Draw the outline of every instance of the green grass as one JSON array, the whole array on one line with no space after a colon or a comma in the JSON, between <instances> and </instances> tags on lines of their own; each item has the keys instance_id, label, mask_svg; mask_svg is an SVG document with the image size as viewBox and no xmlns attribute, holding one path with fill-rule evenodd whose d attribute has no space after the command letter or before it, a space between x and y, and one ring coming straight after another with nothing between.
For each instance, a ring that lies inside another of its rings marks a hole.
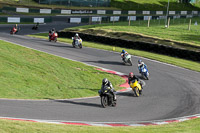
<instances>
[{"instance_id":1,"label":"green grass","mask_svg":"<svg viewBox=\"0 0 200 133\"><path fill-rule=\"evenodd\" d=\"M99 9L114 10L118 9L125 10L150 10L154 11L159 10L166 11L167 4L168 0L111 0L111 7L70 7L62 5L49 5L39 4L33 0L21 0L18 2L15 1L17 0L0 0L1 6L0 4L0 8L7 5L12 6L28 7L33 8L43 8L62 9ZM194 4L190 4L188 5L180 3L177 3L177 0L170 0L170 3L169 10L192 10L199 10L200 5L200 1Z\"/></svg>"},{"instance_id":2,"label":"green grass","mask_svg":"<svg viewBox=\"0 0 200 133\"><path fill-rule=\"evenodd\" d=\"M106 77L113 83L115 88L117 89L121 88L118 85L125 82L121 77L110 74L103 72L97 70L93 67L88 66L81 63L72 61L55 56L33 50L2 41L0 40L0 74L0 98L5 98L28 99L62 99L69 98L86 97L98 95L97 91L100 89L102 79Z\"/></svg>"},{"instance_id":3,"label":"green grass","mask_svg":"<svg viewBox=\"0 0 200 133\"><path fill-rule=\"evenodd\" d=\"M190 19L177 19L171 20L171 23L169 28L165 28L164 26L165 24L165 20L151 20L150 25L150 27L147 27L147 25L148 21L131 21L131 26L128 26L128 22L121 22L101 24L92 25L88 25L65 29L64 31L69 31L71 30L86 33L99 35L108 36L136 41L144 41L163 44L165 45L169 45L173 47L191 49L195 50L200 51L200 31L198 30L200 27L200 23L199 18L193 18L192 20L191 29L189 32L188 27L188 26ZM139 37L141 38L135 37L134 36L135 34L144 36L145 38ZM184 45L176 44L176 42L186 43L188 45ZM196 21L199 25L194 25L195 23ZM174 42L165 41L169 40ZM199 47L194 47L192 46L197 46Z\"/></svg>"},{"instance_id":4,"label":"green grass","mask_svg":"<svg viewBox=\"0 0 200 133\"><path fill-rule=\"evenodd\" d=\"M167 63L171 64L185 68L196 71L200 72L200 63L187 60L177 58L163 55L153 53L149 52L141 51L140 50L128 49L119 47L115 47L115 51L121 52L122 49L126 49L129 53L133 55L145 57L151 59L156 60ZM103 49L112 51L113 49L113 47L111 46L98 43L96 43L84 41L84 37L83 40L83 47L90 47L99 49ZM29 36L41 38L48 39L48 33L38 33L40 34L33 35L29 35ZM58 38L58 42L59 41L71 44L72 40L67 38Z\"/></svg>"},{"instance_id":5,"label":"green grass","mask_svg":"<svg viewBox=\"0 0 200 133\"><path fill-rule=\"evenodd\" d=\"M52 133L103 133L101 132L108 133L157 133L199 133L200 131L200 119L196 119L192 120L179 123L174 123L163 125L157 126L137 127L104 127L86 126L82 126L64 125L50 124L38 123L26 122L7 120L0 120L0 132L3 133Z\"/></svg>"},{"instance_id":6,"label":"green grass","mask_svg":"<svg viewBox=\"0 0 200 133\"><path fill-rule=\"evenodd\" d=\"M15 6L22 7L37 8L43 8L58 9L73 9L77 10L82 9L89 9L87 10L96 9L101 9L114 10L118 8L110 7L76 7L72 6L58 5L53 5L43 4L39 4L33 0L21 0L18 2L15 1L17 0L0 0L0 8L2 8L4 6L8 6L17 7Z\"/></svg>"}]
</instances>

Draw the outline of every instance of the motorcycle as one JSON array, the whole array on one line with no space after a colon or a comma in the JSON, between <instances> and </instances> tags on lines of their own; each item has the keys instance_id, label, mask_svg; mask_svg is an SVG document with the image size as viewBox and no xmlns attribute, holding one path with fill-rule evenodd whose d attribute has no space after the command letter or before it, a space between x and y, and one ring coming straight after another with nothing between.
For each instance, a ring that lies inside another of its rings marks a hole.
<instances>
[{"instance_id":1,"label":"motorcycle","mask_svg":"<svg viewBox=\"0 0 200 133\"><path fill-rule=\"evenodd\" d=\"M72 45L74 48L77 47L82 48L82 39L80 38L78 39L77 37L74 41L74 37L72 37L73 43L72 41Z\"/></svg>"},{"instance_id":2,"label":"motorcycle","mask_svg":"<svg viewBox=\"0 0 200 133\"><path fill-rule=\"evenodd\" d=\"M37 30L39 26L39 23L35 24L32 28L32 30Z\"/></svg>"},{"instance_id":3,"label":"motorcycle","mask_svg":"<svg viewBox=\"0 0 200 133\"><path fill-rule=\"evenodd\" d=\"M53 35L49 34L49 41L52 41L57 42L58 34L56 33L51 34Z\"/></svg>"},{"instance_id":4,"label":"motorcycle","mask_svg":"<svg viewBox=\"0 0 200 133\"><path fill-rule=\"evenodd\" d=\"M103 108L106 108L107 106L111 106L115 107L116 105L116 95L111 93L115 93L110 91L112 90L108 88L102 89L104 90L103 93L100 89L99 94L101 98L101 104ZM110 99L113 98L113 100Z\"/></svg>"},{"instance_id":5,"label":"motorcycle","mask_svg":"<svg viewBox=\"0 0 200 133\"><path fill-rule=\"evenodd\" d=\"M12 35L17 33L19 29L16 29L15 27L11 29L10 34L12 34Z\"/></svg>"},{"instance_id":6,"label":"motorcycle","mask_svg":"<svg viewBox=\"0 0 200 133\"><path fill-rule=\"evenodd\" d=\"M129 54L125 54L125 56L123 60L123 55L121 54L122 59L125 64L128 64L132 66L131 55Z\"/></svg>"},{"instance_id":7,"label":"motorcycle","mask_svg":"<svg viewBox=\"0 0 200 133\"><path fill-rule=\"evenodd\" d=\"M142 88L138 81L136 80L132 81L131 80L130 86L132 89L136 97L139 97L142 93Z\"/></svg>"},{"instance_id":8,"label":"motorcycle","mask_svg":"<svg viewBox=\"0 0 200 133\"><path fill-rule=\"evenodd\" d=\"M32 28L32 30L37 30L38 28L37 24L36 26L35 24Z\"/></svg>"},{"instance_id":9,"label":"motorcycle","mask_svg":"<svg viewBox=\"0 0 200 133\"><path fill-rule=\"evenodd\" d=\"M139 68L141 69L141 75L144 79L149 80L149 73L147 68L143 66L144 67Z\"/></svg>"}]
</instances>

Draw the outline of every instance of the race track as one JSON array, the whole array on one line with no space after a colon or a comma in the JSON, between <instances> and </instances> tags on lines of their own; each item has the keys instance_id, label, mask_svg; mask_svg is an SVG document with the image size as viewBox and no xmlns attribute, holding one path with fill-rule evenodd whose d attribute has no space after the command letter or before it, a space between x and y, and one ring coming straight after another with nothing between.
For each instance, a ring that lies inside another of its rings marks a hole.
<instances>
[{"instance_id":1,"label":"race track","mask_svg":"<svg viewBox=\"0 0 200 133\"><path fill-rule=\"evenodd\" d=\"M98 97L81 99L65 100L16 100L0 99L0 117L7 117L24 118L33 119L55 120L74 121L104 122L126 122L147 121L164 119L168 119L196 114L200 114L200 73L153 61L146 59L142 59L148 66L150 74L150 80L146 81L146 85L142 96L138 98L133 96L132 91L120 93L117 96L117 107L102 108L100 105L100 98ZM0 39L12 42L27 47L42 51L59 56L83 62L89 64L113 70L127 74L132 71L137 75L139 75L137 68L137 63L138 57L132 57L133 66L126 66L122 64L119 53L84 47L84 37L83 40L83 49L72 48L72 46L61 43L53 43L43 39L39 39L28 37L22 35L33 33L30 29L30 25L21 26L21 30L19 35L9 35L9 26L1 24ZM59 30L65 27L77 26L70 24L56 24L60 26L55 28ZM35 32L48 32L48 24L44 26L40 26L40 30Z\"/></svg>"}]
</instances>

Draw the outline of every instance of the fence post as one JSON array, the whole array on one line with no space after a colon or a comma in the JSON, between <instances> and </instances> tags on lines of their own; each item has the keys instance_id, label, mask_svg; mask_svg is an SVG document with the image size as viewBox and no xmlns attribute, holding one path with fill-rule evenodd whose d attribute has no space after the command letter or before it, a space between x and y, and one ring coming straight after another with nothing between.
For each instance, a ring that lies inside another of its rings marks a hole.
<instances>
[{"instance_id":1,"label":"fence post","mask_svg":"<svg viewBox=\"0 0 200 133\"><path fill-rule=\"evenodd\" d=\"M190 32L191 28L191 20L190 18L188 29Z\"/></svg>"},{"instance_id":2,"label":"fence post","mask_svg":"<svg viewBox=\"0 0 200 133\"><path fill-rule=\"evenodd\" d=\"M150 15L148 18L148 27L150 27Z\"/></svg>"},{"instance_id":3,"label":"fence post","mask_svg":"<svg viewBox=\"0 0 200 133\"><path fill-rule=\"evenodd\" d=\"M92 17L89 17L89 25L91 25L92 21Z\"/></svg>"},{"instance_id":4,"label":"fence post","mask_svg":"<svg viewBox=\"0 0 200 133\"><path fill-rule=\"evenodd\" d=\"M102 18L103 17L98 18L100 19L100 23L101 25Z\"/></svg>"},{"instance_id":5,"label":"fence post","mask_svg":"<svg viewBox=\"0 0 200 133\"><path fill-rule=\"evenodd\" d=\"M114 26L114 22L115 16L113 16L113 24Z\"/></svg>"},{"instance_id":6,"label":"fence post","mask_svg":"<svg viewBox=\"0 0 200 133\"><path fill-rule=\"evenodd\" d=\"M167 26L169 29L170 21L170 16L168 19L168 26Z\"/></svg>"},{"instance_id":7,"label":"fence post","mask_svg":"<svg viewBox=\"0 0 200 133\"><path fill-rule=\"evenodd\" d=\"M130 25L130 15L129 17L129 27Z\"/></svg>"}]
</instances>

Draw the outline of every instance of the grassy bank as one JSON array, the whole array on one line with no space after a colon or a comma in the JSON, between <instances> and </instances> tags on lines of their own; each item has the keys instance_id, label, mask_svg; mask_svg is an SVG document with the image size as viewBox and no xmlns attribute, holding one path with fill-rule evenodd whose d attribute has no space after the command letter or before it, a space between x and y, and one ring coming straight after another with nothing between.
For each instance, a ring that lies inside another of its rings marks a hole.
<instances>
[{"instance_id":1,"label":"grassy bank","mask_svg":"<svg viewBox=\"0 0 200 133\"><path fill-rule=\"evenodd\" d=\"M196 71L199 71L200 73L200 63L191 61L168 56L156 54L154 53L148 52L137 50L129 49L125 49L131 54L133 55L145 57L151 59L156 60L167 63L171 64L185 68ZM113 49L113 47L112 46L96 43L84 41L84 37L83 39L83 47L90 47L95 48L108 50L112 51ZM41 38L48 39L48 33L41 33L39 34L33 35L29 35L29 36ZM71 44L72 40L67 38L58 38L58 42L59 41ZM121 52L122 49L124 49L126 48L116 47L115 46L115 51Z\"/></svg>"},{"instance_id":2,"label":"grassy bank","mask_svg":"<svg viewBox=\"0 0 200 133\"><path fill-rule=\"evenodd\" d=\"M111 37L124 39L134 41L143 41L167 45L178 48L182 48L200 51L200 30L199 32L200 25L195 25L195 23L199 24L200 23L199 18L192 18L191 30L189 32L188 27L188 26L190 19L175 19L171 20L171 23L169 28L165 28L164 26L165 24L165 20L151 20L150 23L150 27L147 27L148 23L148 21L131 21L131 26L128 25L128 22L121 22L101 24L91 25L87 25L78 27L70 28L65 29L64 31L69 31L71 30L79 32L92 34L95 35L109 36ZM184 45L179 43L185 43Z\"/></svg>"},{"instance_id":3,"label":"grassy bank","mask_svg":"<svg viewBox=\"0 0 200 133\"><path fill-rule=\"evenodd\" d=\"M93 67L88 66L81 63L76 62L65 59L55 56L33 50L2 41L0 39L0 63L0 98L6 98L29 99L59 99L72 98L93 96L98 95L97 91L100 89L102 80L105 76L113 83L116 89L119 89L118 85L125 82L123 79L118 76L113 75L102 72L97 70Z\"/></svg>"},{"instance_id":4,"label":"grassy bank","mask_svg":"<svg viewBox=\"0 0 200 133\"><path fill-rule=\"evenodd\" d=\"M115 10L118 8L112 7L88 7L90 6L86 7L81 7L67 6L66 4L66 6L62 4L61 5L57 4L58 5L44 4L38 4L38 2L36 2L33 0L0 0L0 8L4 7L2 6L6 6L17 7L15 6L21 7L36 8L43 8L58 9L75 9L73 10L86 9L90 10L95 9L93 10L98 9L104 9L111 10Z\"/></svg>"},{"instance_id":5,"label":"grassy bank","mask_svg":"<svg viewBox=\"0 0 200 133\"><path fill-rule=\"evenodd\" d=\"M6 120L0 120L0 132L3 133L12 133L10 132L19 133L67 133L95 133L103 133L101 132L108 133L131 133L135 132L140 133L198 133L200 132L200 128L199 123L200 125L200 119L196 119L192 120L179 123L175 123L164 125L157 126L137 127L104 127L84 126L78 126L50 124L39 123L25 122Z\"/></svg>"}]
</instances>

